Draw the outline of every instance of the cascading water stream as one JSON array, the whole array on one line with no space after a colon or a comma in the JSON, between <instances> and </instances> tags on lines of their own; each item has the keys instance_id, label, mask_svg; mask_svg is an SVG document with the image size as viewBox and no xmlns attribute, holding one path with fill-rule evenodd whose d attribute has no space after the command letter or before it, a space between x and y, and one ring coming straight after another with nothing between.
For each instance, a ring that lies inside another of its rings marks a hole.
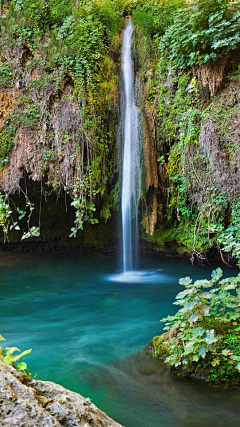
<instances>
[{"instance_id":1,"label":"cascading water stream","mask_svg":"<svg viewBox=\"0 0 240 427\"><path fill-rule=\"evenodd\" d=\"M108 276L109 280L117 282L142 283L152 283L161 280L159 273L160 270L156 271L137 270L138 266L139 239L138 220L138 207L142 192L143 147L142 140L142 114L140 108L135 105L134 76L134 71L133 62L131 54L132 38L132 23L129 18L123 35L122 56L122 73L124 93L124 105L122 105L121 117L125 117L120 126L123 145L122 170L122 182L121 203L122 225L123 253L123 273Z\"/></svg>"},{"instance_id":2,"label":"cascading water stream","mask_svg":"<svg viewBox=\"0 0 240 427\"><path fill-rule=\"evenodd\" d=\"M133 253L133 232L135 235L135 248L138 248L138 204L141 193L141 153L138 133L140 113L134 102L134 80L133 61L131 56L132 34L132 25L130 18L124 31L122 51L122 70L125 101L124 124L124 136L122 174L122 191L121 200L122 222L123 254L123 269L124 273L133 270L134 266L136 269L137 256L136 249Z\"/></svg>"}]
</instances>

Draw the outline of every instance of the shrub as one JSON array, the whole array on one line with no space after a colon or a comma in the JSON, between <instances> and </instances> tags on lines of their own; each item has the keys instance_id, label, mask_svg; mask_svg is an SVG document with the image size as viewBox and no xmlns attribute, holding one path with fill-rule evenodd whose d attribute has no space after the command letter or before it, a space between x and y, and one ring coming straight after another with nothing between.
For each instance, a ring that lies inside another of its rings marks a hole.
<instances>
[{"instance_id":1,"label":"shrub","mask_svg":"<svg viewBox=\"0 0 240 427\"><path fill-rule=\"evenodd\" d=\"M183 67L192 66L196 64L208 64L216 61L231 51L240 47L240 4L234 2L223 0L194 0L193 4L177 11L175 15L173 25L169 27L161 43L161 50L167 48L169 56L174 62L177 67Z\"/></svg>"},{"instance_id":2,"label":"shrub","mask_svg":"<svg viewBox=\"0 0 240 427\"><path fill-rule=\"evenodd\" d=\"M5 44L9 45L27 45L32 53L38 49L42 52L45 50L43 57L47 56L47 65L49 69L53 68L58 69L60 65L67 71L69 71L83 83L89 82L98 68L103 55L108 54L108 49L113 41L114 37L120 30L122 23L122 17L124 6L121 2L109 0L104 1L88 0L80 2L61 0L49 0L47 3L43 0L36 2L29 0L13 0L5 11L2 21L1 32ZM6 67L0 73L0 85L1 83L1 78L8 79L11 77L10 72Z\"/></svg>"},{"instance_id":3,"label":"shrub","mask_svg":"<svg viewBox=\"0 0 240 427\"><path fill-rule=\"evenodd\" d=\"M133 21L135 25L140 26L143 31L145 35L147 35L151 37L156 36L162 36L170 25L173 23L174 15L176 13L176 9L183 6L185 2L182 0L173 0L165 1L163 0L157 3L152 1L137 2L134 10L133 11Z\"/></svg>"},{"instance_id":4,"label":"shrub","mask_svg":"<svg viewBox=\"0 0 240 427\"><path fill-rule=\"evenodd\" d=\"M239 380L240 364L240 276L222 279L223 271L219 268L212 272L211 280L198 280L193 283L189 277L182 278L178 283L186 288L177 295L175 304L181 306L177 314L161 320L166 323L165 329L169 332L160 337L156 337L153 341L155 356L160 355L170 367L175 367L181 372L197 372L203 369L210 380Z\"/></svg>"}]
</instances>

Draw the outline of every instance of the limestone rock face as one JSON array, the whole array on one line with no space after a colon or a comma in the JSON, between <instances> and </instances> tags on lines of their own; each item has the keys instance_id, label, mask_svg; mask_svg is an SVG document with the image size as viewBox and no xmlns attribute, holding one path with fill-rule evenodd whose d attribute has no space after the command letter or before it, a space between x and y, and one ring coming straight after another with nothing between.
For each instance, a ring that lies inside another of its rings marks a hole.
<instances>
[{"instance_id":1,"label":"limestone rock face","mask_svg":"<svg viewBox=\"0 0 240 427\"><path fill-rule=\"evenodd\" d=\"M62 427L123 427L114 421L101 411L87 399L76 393L70 391L61 386L51 382L40 381L35 379L30 379L23 374L18 372L12 367L0 362L0 427Z\"/></svg>"}]
</instances>

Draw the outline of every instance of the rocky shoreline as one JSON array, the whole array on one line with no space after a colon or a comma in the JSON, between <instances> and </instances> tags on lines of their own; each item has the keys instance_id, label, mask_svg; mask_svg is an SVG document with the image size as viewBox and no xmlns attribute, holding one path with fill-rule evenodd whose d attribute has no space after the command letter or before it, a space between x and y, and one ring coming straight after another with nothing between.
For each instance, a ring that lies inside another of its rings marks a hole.
<instances>
[{"instance_id":1,"label":"rocky shoreline","mask_svg":"<svg viewBox=\"0 0 240 427\"><path fill-rule=\"evenodd\" d=\"M100 410L88 399L80 395L52 382L36 380L28 377L24 374L16 371L13 367L0 362L0 427L62 427L123 427L113 420Z\"/></svg>"}]
</instances>

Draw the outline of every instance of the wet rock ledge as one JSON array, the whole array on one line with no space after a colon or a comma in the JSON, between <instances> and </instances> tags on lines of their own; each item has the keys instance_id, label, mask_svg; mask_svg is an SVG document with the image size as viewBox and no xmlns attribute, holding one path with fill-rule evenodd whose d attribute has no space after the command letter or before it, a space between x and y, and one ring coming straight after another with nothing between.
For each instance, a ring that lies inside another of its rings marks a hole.
<instances>
[{"instance_id":1,"label":"wet rock ledge","mask_svg":"<svg viewBox=\"0 0 240 427\"><path fill-rule=\"evenodd\" d=\"M58 427L62 426L67 427L123 427L110 418L87 399L76 393L70 391L61 386L51 382L41 381L29 378L25 375L17 371L12 367L0 362L0 427L43 427Z\"/></svg>"}]
</instances>

